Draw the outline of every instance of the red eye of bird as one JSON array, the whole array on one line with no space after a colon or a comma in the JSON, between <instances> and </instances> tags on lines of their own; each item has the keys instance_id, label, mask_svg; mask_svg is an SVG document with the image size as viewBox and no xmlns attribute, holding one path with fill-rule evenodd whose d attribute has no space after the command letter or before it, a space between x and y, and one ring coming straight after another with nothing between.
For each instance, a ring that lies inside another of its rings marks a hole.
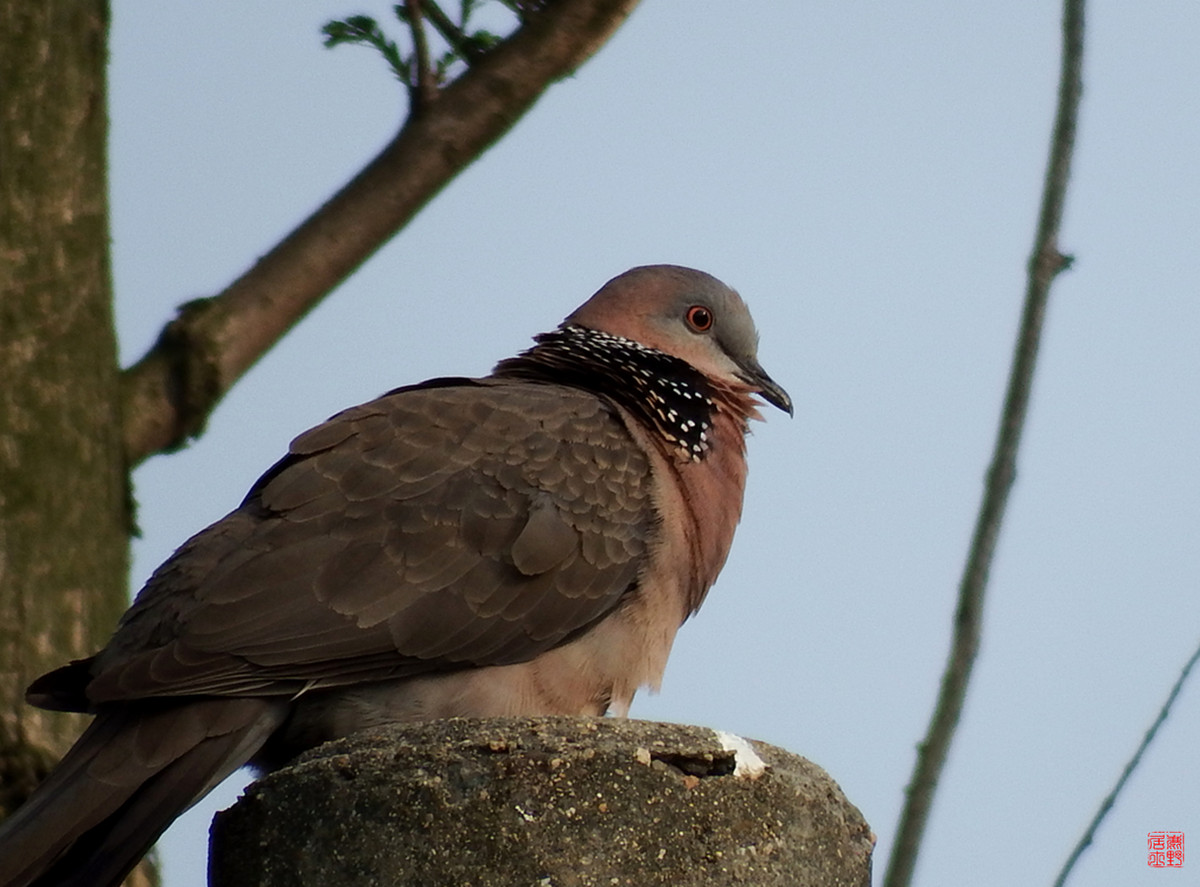
<instances>
[{"instance_id":1,"label":"red eye of bird","mask_svg":"<svg viewBox=\"0 0 1200 887\"><path fill-rule=\"evenodd\" d=\"M687 321L692 328L699 332L705 332L712 328L713 322L713 313L707 308L700 305L689 307L685 315Z\"/></svg>"}]
</instances>

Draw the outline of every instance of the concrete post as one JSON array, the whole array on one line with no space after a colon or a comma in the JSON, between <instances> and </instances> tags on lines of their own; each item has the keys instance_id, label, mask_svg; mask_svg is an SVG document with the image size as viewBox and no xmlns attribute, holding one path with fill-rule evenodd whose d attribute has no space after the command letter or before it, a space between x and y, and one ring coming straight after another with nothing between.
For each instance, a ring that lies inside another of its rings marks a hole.
<instances>
[{"instance_id":1,"label":"concrete post","mask_svg":"<svg viewBox=\"0 0 1200 887\"><path fill-rule=\"evenodd\" d=\"M218 816L213 826L210 883L215 887L332 887L372 885L403 887L718 887L722 885L812 887L869 887L873 836L861 815L824 771L807 760L777 748L699 727L613 719L538 718L443 721L382 729L322 746L255 784L235 806Z\"/></svg>"}]
</instances>

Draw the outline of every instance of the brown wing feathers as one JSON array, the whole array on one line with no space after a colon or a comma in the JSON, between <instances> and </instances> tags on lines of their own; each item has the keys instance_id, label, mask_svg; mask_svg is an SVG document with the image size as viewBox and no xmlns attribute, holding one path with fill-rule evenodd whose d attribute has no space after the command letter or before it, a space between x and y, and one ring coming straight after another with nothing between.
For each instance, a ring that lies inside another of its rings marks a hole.
<instances>
[{"instance_id":1,"label":"brown wing feathers","mask_svg":"<svg viewBox=\"0 0 1200 887\"><path fill-rule=\"evenodd\" d=\"M0 887L78 883L114 887L177 814L251 758L269 765L326 738L390 720L453 715L602 713L609 704L624 712L638 686L657 682L678 623L702 600L726 554L741 504L745 423L754 413L753 391L790 412L790 399L757 364L754 327L738 295L706 274L669 265L634 270L611 281L556 331L485 379L441 379L401 389L340 414L294 439L287 456L265 474L235 511L189 540L152 576L103 652L39 678L28 697L37 704L96 713L94 723L32 799L0 827Z\"/></svg>"}]
</instances>

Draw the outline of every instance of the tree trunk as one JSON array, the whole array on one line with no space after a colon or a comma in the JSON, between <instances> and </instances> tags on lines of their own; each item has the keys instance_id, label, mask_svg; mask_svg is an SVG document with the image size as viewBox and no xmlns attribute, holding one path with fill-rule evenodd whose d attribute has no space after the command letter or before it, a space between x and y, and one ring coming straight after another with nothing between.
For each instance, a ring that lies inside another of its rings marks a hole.
<instances>
[{"instance_id":1,"label":"tree trunk","mask_svg":"<svg viewBox=\"0 0 1200 887\"><path fill-rule=\"evenodd\" d=\"M16 806L73 740L81 726L80 717L41 712L23 704L24 688L33 677L70 659L89 655L104 642L126 604L130 510L120 438L117 349L112 315L106 151L107 130L106 73L109 12L106 0L39 3L25 0L0 0L0 814Z\"/></svg>"}]
</instances>

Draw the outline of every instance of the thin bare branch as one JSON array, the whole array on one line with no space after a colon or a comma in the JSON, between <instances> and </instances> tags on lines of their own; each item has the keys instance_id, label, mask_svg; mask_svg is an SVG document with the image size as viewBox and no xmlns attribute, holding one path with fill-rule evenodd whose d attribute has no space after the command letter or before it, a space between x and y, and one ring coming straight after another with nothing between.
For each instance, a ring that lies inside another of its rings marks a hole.
<instances>
[{"instance_id":1,"label":"thin bare branch","mask_svg":"<svg viewBox=\"0 0 1200 887\"><path fill-rule=\"evenodd\" d=\"M200 431L209 412L236 380L295 323L411 219L444 186L517 122L552 82L569 74L592 55L627 17L638 0L556 0L525 16L520 27L441 92L434 106L407 121L395 139L346 186L219 295L188 304L164 330L155 346L122 376L125 451L131 467L156 452L178 447Z\"/></svg>"},{"instance_id":2,"label":"thin bare branch","mask_svg":"<svg viewBox=\"0 0 1200 887\"><path fill-rule=\"evenodd\" d=\"M1069 266L1071 260L1059 251L1058 238L1075 139L1077 115L1082 91L1084 0L1065 0L1062 24L1062 55L1058 102L1036 236L1029 264L1024 306L995 448L959 591L952 646L942 679L939 697L926 735L920 745L884 881L885 887L909 887L931 804L962 709L982 630L982 611L987 581L1008 498L1015 476L1017 452L1028 406L1050 286L1058 273Z\"/></svg>"},{"instance_id":3,"label":"thin bare branch","mask_svg":"<svg viewBox=\"0 0 1200 887\"><path fill-rule=\"evenodd\" d=\"M413 82L410 86L411 106L410 114L415 117L427 111L437 97L438 87L431 64L428 43L426 37L421 0L407 0L408 19L414 48L414 63Z\"/></svg>"},{"instance_id":4,"label":"thin bare branch","mask_svg":"<svg viewBox=\"0 0 1200 887\"><path fill-rule=\"evenodd\" d=\"M478 43L472 40L451 20L434 0L423 0L422 7L427 17L449 45L468 63L473 62L484 51Z\"/></svg>"},{"instance_id":5,"label":"thin bare branch","mask_svg":"<svg viewBox=\"0 0 1200 887\"><path fill-rule=\"evenodd\" d=\"M1082 854L1093 841L1100 824L1114 805L1117 798L1132 774L1139 764L1145 752L1154 739L1159 729L1166 720L1175 701L1192 669L1200 659L1200 646L1198 646L1183 668L1155 720L1145 734L1138 748L1123 770L1112 790L1102 801L1095 815L1069 856L1054 882L1054 887L1063 887L1075 864Z\"/></svg>"}]
</instances>

